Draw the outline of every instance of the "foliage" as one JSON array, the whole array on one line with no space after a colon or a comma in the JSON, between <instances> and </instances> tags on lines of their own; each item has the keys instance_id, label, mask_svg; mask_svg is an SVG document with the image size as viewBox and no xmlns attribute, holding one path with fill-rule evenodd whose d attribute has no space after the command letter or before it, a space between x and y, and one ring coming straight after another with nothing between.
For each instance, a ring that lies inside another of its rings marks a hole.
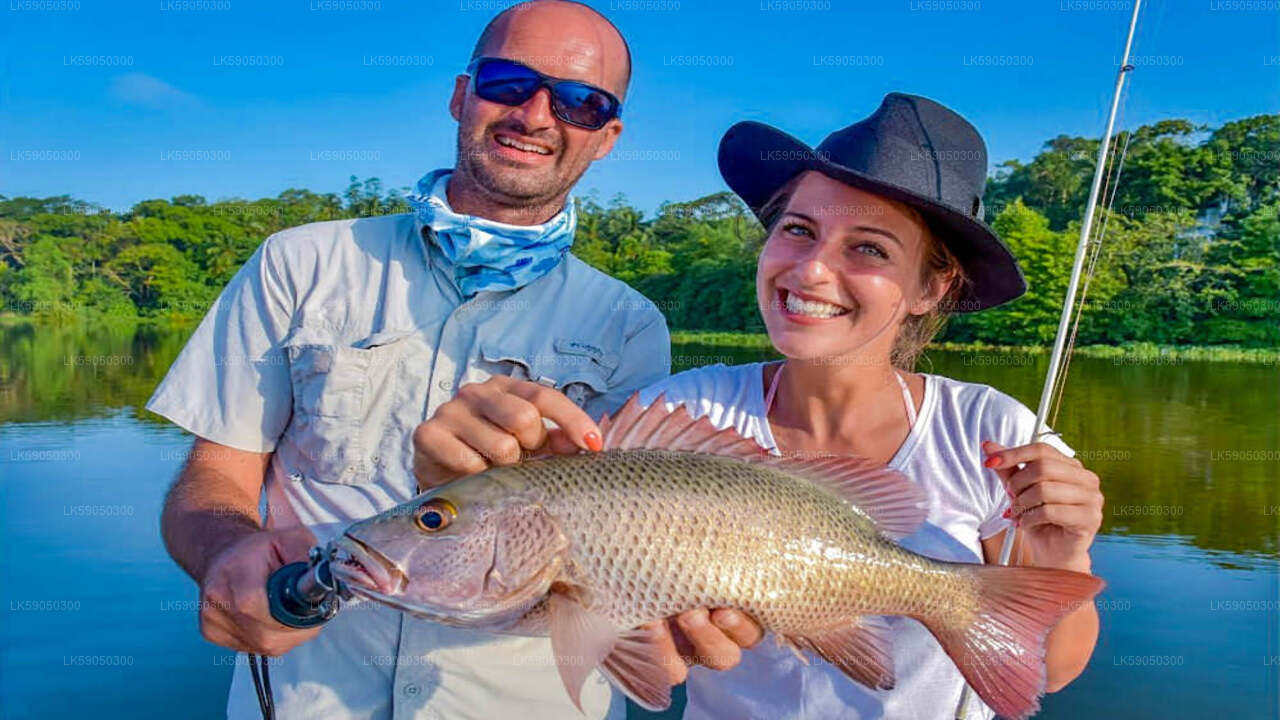
<instances>
[{"instance_id":1,"label":"foliage","mask_svg":"<svg viewBox=\"0 0 1280 720\"><path fill-rule=\"evenodd\" d=\"M1107 191L1094 229L1106 231L1080 320L1079 344L1148 347L1175 345L1230 345L1259 348L1280 347L1280 114L1239 119L1213 129L1173 118L1117 134L1113 178L1123 156L1119 183ZM198 317L263 238L278 230L311 222L409 211L403 190L384 192L381 180L352 178L342 194L290 189L271 199L210 201L195 195L140 202L125 213L112 213L69 196L0 198L0 311L58 319L82 315L98 318ZM575 253L588 263L632 285L656 302L674 330L761 332L754 287L755 265L765 231L733 193L722 192L686 202L667 203L650 219L618 195L605 204L593 196L579 197ZM941 341L1041 346L1053 339L1099 144L1096 139L1061 136L1051 139L1031 162L1010 161L998 166L987 185L987 219L1019 258L1030 288L1027 295L1000 308L953 317Z\"/></svg>"}]
</instances>

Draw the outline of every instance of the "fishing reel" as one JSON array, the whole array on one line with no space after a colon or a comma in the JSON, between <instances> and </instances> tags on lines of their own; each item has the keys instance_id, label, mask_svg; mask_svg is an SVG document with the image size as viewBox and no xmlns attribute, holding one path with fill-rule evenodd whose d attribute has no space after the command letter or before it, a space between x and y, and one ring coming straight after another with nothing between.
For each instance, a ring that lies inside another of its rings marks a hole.
<instances>
[{"instance_id":1,"label":"fishing reel","mask_svg":"<svg viewBox=\"0 0 1280 720\"><path fill-rule=\"evenodd\" d=\"M303 629L316 627L325 623L335 616L341 607L341 602L352 597L351 593L342 582L333 576L331 566L337 551L331 547L327 549L318 546L310 549L308 562L295 562L283 566L272 573L267 582L267 595L270 613L275 620L289 627Z\"/></svg>"}]
</instances>

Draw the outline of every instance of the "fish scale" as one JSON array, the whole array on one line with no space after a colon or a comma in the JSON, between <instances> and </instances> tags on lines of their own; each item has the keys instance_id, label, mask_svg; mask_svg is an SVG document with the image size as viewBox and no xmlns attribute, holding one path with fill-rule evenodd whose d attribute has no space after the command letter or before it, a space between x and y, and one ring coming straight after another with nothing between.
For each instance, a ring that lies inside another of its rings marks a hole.
<instances>
[{"instance_id":1,"label":"fish scale","mask_svg":"<svg viewBox=\"0 0 1280 720\"><path fill-rule=\"evenodd\" d=\"M596 668L641 706L657 711L670 705L669 662L661 640L643 627L695 608L739 608L784 643L835 665L853 680L878 689L893 688L892 634L878 615L902 615L923 622L983 700L1005 718L1023 718L1036 711L1046 683L1044 638L1063 615L1094 596L1103 585L1096 577L1062 570L949 563L914 554L894 542L919 528L927 513L924 491L904 475L859 458L775 458L731 428L721 430L679 408L668 412L660 398L644 410L634 396L615 417L602 419L603 452L540 458L463 477L347 529L334 546L339 561L333 571L357 594L437 622L503 633L549 635L556 665L569 696L576 704L587 675Z\"/></svg>"},{"instance_id":2,"label":"fish scale","mask_svg":"<svg viewBox=\"0 0 1280 720\"><path fill-rule=\"evenodd\" d=\"M570 537L570 557L583 582L602 603L597 609L623 628L700 607L738 606L772 629L788 632L836 623L851 616L928 608L924 593L912 593L917 573L925 569L910 553L882 538L871 519L810 481L770 467L725 457L645 448L546 459L493 471L496 475L517 478L542 493L548 510ZM955 582L951 592L973 593L967 583Z\"/></svg>"}]
</instances>

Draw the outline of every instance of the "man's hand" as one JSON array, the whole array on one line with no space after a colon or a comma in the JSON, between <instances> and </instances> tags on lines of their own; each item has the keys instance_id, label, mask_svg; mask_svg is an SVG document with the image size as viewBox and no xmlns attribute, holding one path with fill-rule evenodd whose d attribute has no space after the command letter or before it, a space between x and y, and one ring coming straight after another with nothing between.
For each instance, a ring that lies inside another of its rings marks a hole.
<instances>
[{"instance_id":1,"label":"man's hand","mask_svg":"<svg viewBox=\"0 0 1280 720\"><path fill-rule=\"evenodd\" d=\"M720 671L728 670L738 665L741 659L741 650L752 647L763 638L763 630L746 613L733 609L695 609L668 620L653 623L649 626L659 634L659 642L665 654L664 666L668 669L668 678L673 686L686 680L689 666L698 664Z\"/></svg>"},{"instance_id":2,"label":"man's hand","mask_svg":"<svg viewBox=\"0 0 1280 720\"><path fill-rule=\"evenodd\" d=\"M317 540L304 526L290 529L254 532L230 544L214 557L200 586L200 626L202 634L209 642L236 650L278 657L320 633L320 628L294 629L280 624L271 617L266 596L266 582L271 572L288 563L305 559Z\"/></svg>"},{"instance_id":3,"label":"man's hand","mask_svg":"<svg viewBox=\"0 0 1280 720\"><path fill-rule=\"evenodd\" d=\"M571 454L584 450L598 451L603 447L599 427L585 412L560 392L545 386L504 376L495 376L483 382L463 385L453 399L439 407L433 417L417 427L414 433L414 470L420 490L427 490L459 477L480 472L492 466L518 463L526 451ZM554 421L559 428L547 430L543 418Z\"/></svg>"}]
</instances>

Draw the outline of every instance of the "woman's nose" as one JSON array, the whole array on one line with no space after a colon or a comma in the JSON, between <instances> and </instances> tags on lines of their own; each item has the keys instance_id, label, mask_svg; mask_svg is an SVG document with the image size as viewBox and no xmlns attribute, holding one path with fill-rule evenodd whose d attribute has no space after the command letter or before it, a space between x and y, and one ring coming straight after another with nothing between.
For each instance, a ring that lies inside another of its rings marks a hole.
<instances>
[{"instance_id":1,"label":"woman's nose","mask_svg":"<svg viewBox=\"0 0 1280 720\"><path fill-rule=\"evenodd\" d=\"M821 243L815 243L805 257L801 259L796 268L801 281L808 285L820 284L832 279L833 273L825 255L825 245Z\"/></svg>"}]
</instances>

